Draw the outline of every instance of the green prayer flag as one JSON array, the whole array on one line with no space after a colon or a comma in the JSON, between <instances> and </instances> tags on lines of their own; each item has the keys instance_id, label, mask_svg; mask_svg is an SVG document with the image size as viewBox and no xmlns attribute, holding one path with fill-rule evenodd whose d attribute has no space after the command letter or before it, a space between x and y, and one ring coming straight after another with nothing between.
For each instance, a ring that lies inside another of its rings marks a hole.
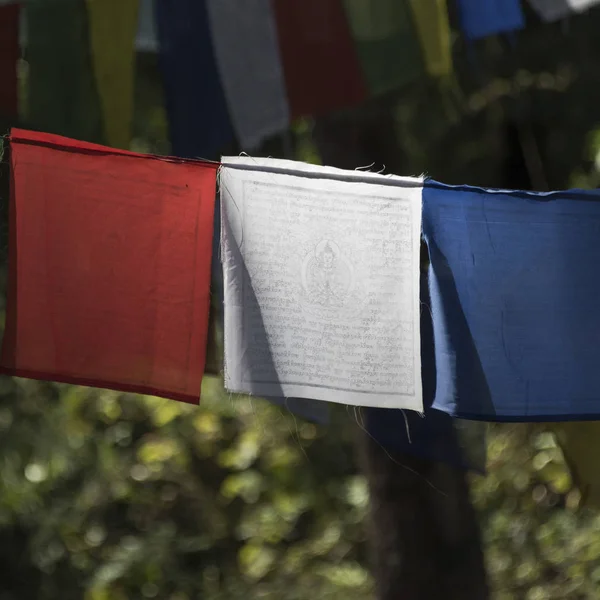
<instances>
[{"instance_id":1,"label":"green prayer flag","mask_svg":"<svg viewBox=\"0 0 600 600\"><path fill-rule=\"evenodd\" d=\"M398 89L423 75L424 69L419 43L415 32L412 18L405 0L344 0L346 12L361 64L371 95L378 95Z\"/></svg>"},{"instance_id":2,"label":"green prayer flag","mask_svg":"<svg viewBox=\"0 0 600 600\"><path fill-rule=\"evenodd\" d=\"M27 38L26 59L29 65L28 76L27 120L29 127L82 140L100 143L104 142L102 115L92 64L89 40L87 7L85 0L63 0L51 2L47 0L28 0L25 5L27 25Z\"/></svg>"}]
</instances>

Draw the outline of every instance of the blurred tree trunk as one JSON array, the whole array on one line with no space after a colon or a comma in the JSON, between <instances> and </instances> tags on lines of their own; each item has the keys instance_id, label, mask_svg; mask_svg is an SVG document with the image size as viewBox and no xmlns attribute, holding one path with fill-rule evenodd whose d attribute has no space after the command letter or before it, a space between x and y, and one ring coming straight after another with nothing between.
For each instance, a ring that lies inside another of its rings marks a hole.
<instances>
[{"instance_id":1,"label":"blurred tree trunk","mask_svg":"<svg viewBox=\"0 0 600 600\"><path fill-rule=\"evenodd\" d=\"M363 471L369 482L371 501L371 522L369 531L373 570L379 600L485 600L489 595L478 523L470 499L465 473L445 465L385 451L366 435L360 433L357 442ZM397 142L393 116L389 107L379 106L369 112L364 110L348 116L321 119L316 122L313 136L324 164L349 169L372 164L372 171L384 168L386 172L406 175L402 149Z\"/></svg>"}]
</instances>

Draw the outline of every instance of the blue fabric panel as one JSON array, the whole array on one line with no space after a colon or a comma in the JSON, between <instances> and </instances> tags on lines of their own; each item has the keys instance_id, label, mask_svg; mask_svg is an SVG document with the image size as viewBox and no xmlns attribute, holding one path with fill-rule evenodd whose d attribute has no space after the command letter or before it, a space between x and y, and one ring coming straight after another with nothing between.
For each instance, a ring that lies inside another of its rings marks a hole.
<instances>
[{"instance_id":1,"label":"blue fabric panel","mask_svg":"<svg viewBox=\"0 0 600 600\"><path fill-rule=\"evenodd\" d=\"M205 0L156 0L155 18L159 45L159 58L163 79L173 155L188 158L218 159L224 146L233 140L233 132L218 72L212 45Z\"/></svg>"},{"instance_id":2,"label":"blue fabric panel","mask_svg":"<svg viewBox=\"0 0 600 600\"><path fill-rule=\"evenodd\" d=\"M542 421L600 419L600 192L575 190L541 194L446 186L430 180L425 185L423 200L423 230L430 253L430 288L434 330L437 381L434 407L451 415L471 419L507 421Z\"/></svg>"},{"instance_id":3,"label":"blue fabric panel","mask_svg":"<svg viewBox=\"0 0 600 600\"><path fill-rule=\"evenodd\" d=\"M473 40L501 33L506 33L524 28L525 22L520 0L457 0L462 31L467 39Z\"/></svg>"}]
</instances>

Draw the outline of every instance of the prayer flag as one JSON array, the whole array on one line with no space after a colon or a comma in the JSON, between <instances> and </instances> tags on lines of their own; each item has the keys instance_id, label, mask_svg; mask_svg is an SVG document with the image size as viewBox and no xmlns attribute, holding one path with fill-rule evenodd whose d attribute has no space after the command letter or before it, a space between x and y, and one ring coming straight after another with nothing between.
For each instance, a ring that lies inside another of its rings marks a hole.
<instances>
[{"instance_id":1,"label":"prayer flag","mask_svg":"<svg viewBox=\"0 0 600 600\"><path fill-rule=\"evenodd\" d=\"M26 58L28 63L27 120L33 128L88 141L104 142L104 127L96 83L93 73L90 49L86 0L62 0L56 3L45 0L28 0L24 5L27 22L27 43Z\"/></svg>"},{"instance_id":2,"label":"prayer flag","mask_svg":"<svg viewBox=\"0 0 600 600\"><path fill-rule=\"evenodd\" d=\"M225 386L229 391L271 397L297 397L368 406L422 410L419 319L419 262L422 180L335 169L282 160L231 157L223 159L221 174L222 253L225 300Z\"/></svg>"},{"instance_id":3,"label":"prayer flag","mask_svg":"<svg viewBox=\"0 0 600 600\"><path fill-rule=\"evenodd\" d=\"M292 119L307 116L320 116L332 111L358 105L367 98L367 92L341 0L272 0L278 29L278 37Z\"/></svg>"},{"instance_id":4,"label":"prayer flag","mask_svg":"<svg viewBox=\"0 0 600 600\"><path fill-rule=\"evenodd\" d=\"M135 40L138 27L138 12L139 0L87 0L92 58L92 62L103 116L106 143L112 147L128 149L131 143L134 100Z\"/></svg>"},{"instance_id":5,"label":"prayer flag","mask_svg":"<svg viewBox=\"0 0 600 600\"><path fill-rule=\"evenodd\" d=\"M520 0L457 0L462 30L467 39L472 40L522 29L525 25L525 21Z\"/></svg>"},{"instance_id":6,"label":"prayer flag","mask_svg":"<svg viewBox=\"0 0 600 600\"><path fill-rule=\"evenodd\" d=\"M223 148L233 141L233 133L212 46L206 0L156 0L156 25L159 41L161 69L164 83L173 155L184 157L215 159L220 155Z\"/></svg>"},{"instance_id":7,"label":"prayer flag","mask_svg":"<svg viewBox=\"0 0 600 600\"><path fill-rule=\"evenodd\" d=\"M405 0L345 0L346 11L360 61L371 95L377 95L396 90L423 75L423 63L418 41L414 31L414 25Z\"/></svg>"},{"instance_id":8,"label":"prayer flag","mask_svg":"<svg viewBox=\"0 0 600 600\"><path fill-rule=\"evenodd\" d=\"M600 508L600 473L598 469L598 459L600 448L600 423L593 421L588 422L557 423L550 428L555 434L574 483L578 488L581 494L580 506L596 509Z\"/></svg>"},{"instance_id":9,"label":"prayer flag","mask_svg":"<svg viewBox=\"0 0 600 600\"><path fill-rule=\"evenodd\" d=\"M441 77L449 75L452 71L452 56L450 27L446 0L410 0L410 6L412 10L417 32L423 53L424 60L427 72L431 77Z\"/></svg>"},{"instance_id":10,"label":"prayer flag","mask_svg":"<svg viewBox=\"0 0 600 600\"><path fill-rule=\"evenodd\" d=\"M207 5L216 57L232 122L242 149L253 150L264 140L287 129L290 119L285 82L278 45L277 30L270 0L207 0Z\"/></svg>"},{"instance_id":11,"label":"prayer flag","mask_svg":"<svg viewBox=\"0 0 600 600\"><path fill-rule=\"evenodd\" d=\"M596 304L600 293L600 280L597 276L600 259L600 193L577 190L543 193L480 189L464 186L448 186L427 180L423 196L423 230L429 249L431 263L430 283L436 357L437 385L434 407L455 416L471 419L517 421L586 420L600 417L600 364L596 350L600 336L600 313Z\"/></svg>"},{"instance_id":12,"label":"prayer flag","mask_svg":"<svg viewBox=\"0 0 600 600\"><path fill-rule=\"evenodd\" d=\"M4 374L162 396L192 403L198 403L206 351L212 230L217 166L212 164L141 155L45 134L13 129L11 136L11 180L9 251L9 285L6 326L0 359L1 370Z\"/></svg>"},{"instance_id":13,"label":"prayer flag","mask_svg":"<svg viewBox=\"0 0 600 600\"><path fill-rule=\"evenodd\" d=\"M20 55L19 38L20 4L14 3L0 6L0 117L14 117L18 115L18 88L17 65Z\"/></svg>"},{"instance_id":14,"label":"prayer flag","mask_svg":"<svg viewBox=\"0 0 600 600\"><path fill-rule=\"evenodd\" d=\"M563 18L574 12L583 12L595 5L599 4L600 0L528 0L534 9L544 21L549 22Z\"/></svg>"}]
</instances>

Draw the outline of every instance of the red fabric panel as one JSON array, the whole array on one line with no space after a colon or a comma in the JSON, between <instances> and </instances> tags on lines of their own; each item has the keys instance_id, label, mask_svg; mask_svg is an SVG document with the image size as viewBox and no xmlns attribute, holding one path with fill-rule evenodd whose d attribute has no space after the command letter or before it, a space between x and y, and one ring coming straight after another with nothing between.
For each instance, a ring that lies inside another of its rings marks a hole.
<instances>
[{"instance_id":1,"label":"red fabric panel","mask_svg":"<svg viewBox=\"0 0 600 600\"><path fill-rule=\"evenodd\" d=\"M278 28L279 45L284 71L292 118L307 116L318 116L334 110L354 106L366 100L368 94L341 0L272 0Z\"/></svg>"},{"instance_id":2,"label":"red fabric panel","mask_svg":"<svg viewBox=\"0 0 600 600\"><path fill-rule=\"evenodd\" d=\"M0 116L16 116L18 112L18 96L17 63L20 56L19 37L19 23L20 3L0 6Z\"/></svg>"},{"instance_id":3,"label":"red fabric panel","mask_svg":"<svg viewBox=\"0 0 600 600\"><path fill-rule=\"evenodd\" d=\"M206 350L213 223L217 164L152 157L75 141L58 136L15 130L11 134L11 172L9 288L6 329L0 359L0 371L6 374L157 395L193 403L199 402Z\"/></svg>"}]
</instances>

